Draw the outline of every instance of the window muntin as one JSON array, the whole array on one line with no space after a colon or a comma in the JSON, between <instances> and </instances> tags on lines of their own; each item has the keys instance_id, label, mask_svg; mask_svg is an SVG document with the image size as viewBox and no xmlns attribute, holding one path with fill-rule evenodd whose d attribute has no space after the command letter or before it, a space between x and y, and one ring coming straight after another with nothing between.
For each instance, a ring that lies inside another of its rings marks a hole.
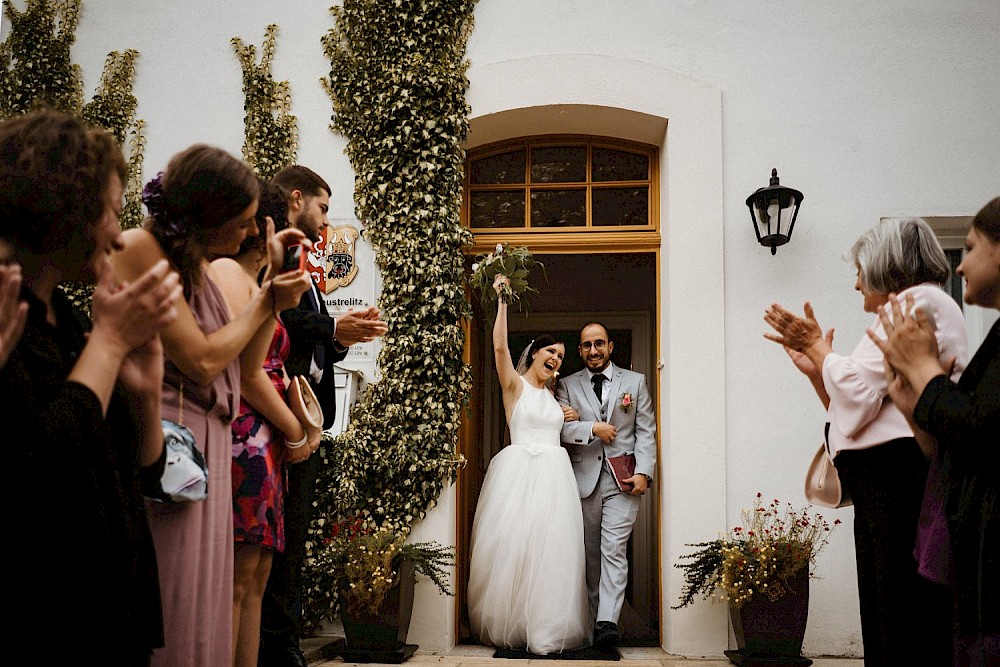
<instances>
[{"instance_id":1,"label":"window muntin","mask_svg":"<svg viewBox=\"0 0 1000 667\"><path fill-rule=\"evenodd\" d=\"M473 230L520 229L527 231L567 231L631 229L655 230L653 205L656 147L591 137L531 138L472 151L467 161L467 208L466 219Z\"/></svg>"}]
</instances>

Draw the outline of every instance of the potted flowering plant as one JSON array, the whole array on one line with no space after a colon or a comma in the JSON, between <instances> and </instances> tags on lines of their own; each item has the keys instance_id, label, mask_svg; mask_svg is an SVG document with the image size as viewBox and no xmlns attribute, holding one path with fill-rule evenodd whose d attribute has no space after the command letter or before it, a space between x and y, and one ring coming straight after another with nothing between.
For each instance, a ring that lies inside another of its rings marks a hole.
<instances>
[{"instance_id":1,"label":"potted flowering plant","mask_svg":"<svg viewBox=\"0 0 1000 667\"><path fill-rule=\"evenodd\" d=\"M417 575L427 576L442 594L451 595L446 578L446 568L454 564L453 549L434 542L406 543L404 536L386 526L376 527L360 518L334 522L327 537L317 549L315 565L338 592L340 616L344 624L347 648L352 652L352 662L365 662L364 651L376 652L376 658L390 652L400 652L404 647L412 608L414 584Z\"/></svg>"},{"instance_id":2,"label":"potted flowering plant","mask_svg":"<svg viewBox=\"0 0 1000 667\"><path fill-rule=\"evenodd\" d=\"M690 605L699 594L704 599L717 599L728 603L739 650L725 652L735 664L743 664L747 656L783 659L789 664L812 664L800 656L808 606L808 581L818 555L827 544L831 530L842 522L838 519L830 523L820 514L808 512L808 508L796 509L775 499L765 506L762 494L758 492L753 508L742 511L742 525L733 527L725 537L708 542L688 544L698 550L681 557L682 562L674 565L685 571L685 583L677 609Z\"/></svg>"}]
</instances>

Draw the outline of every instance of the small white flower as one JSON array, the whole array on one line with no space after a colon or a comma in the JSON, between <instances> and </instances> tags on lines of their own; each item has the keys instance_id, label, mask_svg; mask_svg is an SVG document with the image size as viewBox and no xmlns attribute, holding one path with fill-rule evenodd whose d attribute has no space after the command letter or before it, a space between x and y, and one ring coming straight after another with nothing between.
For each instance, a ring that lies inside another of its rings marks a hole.
<instances>
[{"instance_id":1,"label":"small white flower","mask_svg":"<svg viewBox=\"0 0 1000 667\"><path fill-rule=\"evenodd\" d=\"M471 268L473 272L477 271L479 267L479 265L478 263L474 263Z\"/></svg>"},{"instance_id":2,"label":"small white flower","mask_svg":"<svg viewBox=\"0 0 1000 667\"><path fill-rule=\"evenodd\" d=\"M502 254L503 250L503 246L501 242L496 245L496 251L495 249L496 254Z\"/></svg>"}]
</instances>

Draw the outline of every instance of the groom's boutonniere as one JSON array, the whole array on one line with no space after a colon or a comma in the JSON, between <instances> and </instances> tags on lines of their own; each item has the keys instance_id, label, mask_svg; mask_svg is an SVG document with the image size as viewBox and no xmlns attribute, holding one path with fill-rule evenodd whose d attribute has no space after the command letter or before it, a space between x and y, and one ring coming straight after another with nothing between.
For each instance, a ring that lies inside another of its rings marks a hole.
<instances>
[{"instance_id":1,"label":"groom's boutonniere","mask_svg":"<svg viewBox=\"0 0 1000 667\"><path fill-rule=\"evenodd\" d=\"M628 413L633 404L633 397L631 393L626 392L622 395L620 405L624 412Z\"/></svg>"}]
</instances>

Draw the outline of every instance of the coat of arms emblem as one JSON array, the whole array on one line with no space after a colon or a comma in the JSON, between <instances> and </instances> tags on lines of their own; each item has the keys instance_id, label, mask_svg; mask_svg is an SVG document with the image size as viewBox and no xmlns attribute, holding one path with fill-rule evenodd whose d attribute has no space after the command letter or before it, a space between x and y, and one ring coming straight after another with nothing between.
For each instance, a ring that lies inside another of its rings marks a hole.
<instances>
[{"instance_id":1,"label":"coat of arms emblem","mask_svg":"<svg viewBox=\"0 0 1000 667\"><path fill-rule=\"evenodd\" d=\"M324 275L321 282L324 293L328 294L340 287L345 287L352 282L358 271L355 255L356 242L359 236L359 231L351 225L341 225L336 227L327 227L326 231L327 235L326 246L327 251Z\"/></svg>"}]
</instances>

